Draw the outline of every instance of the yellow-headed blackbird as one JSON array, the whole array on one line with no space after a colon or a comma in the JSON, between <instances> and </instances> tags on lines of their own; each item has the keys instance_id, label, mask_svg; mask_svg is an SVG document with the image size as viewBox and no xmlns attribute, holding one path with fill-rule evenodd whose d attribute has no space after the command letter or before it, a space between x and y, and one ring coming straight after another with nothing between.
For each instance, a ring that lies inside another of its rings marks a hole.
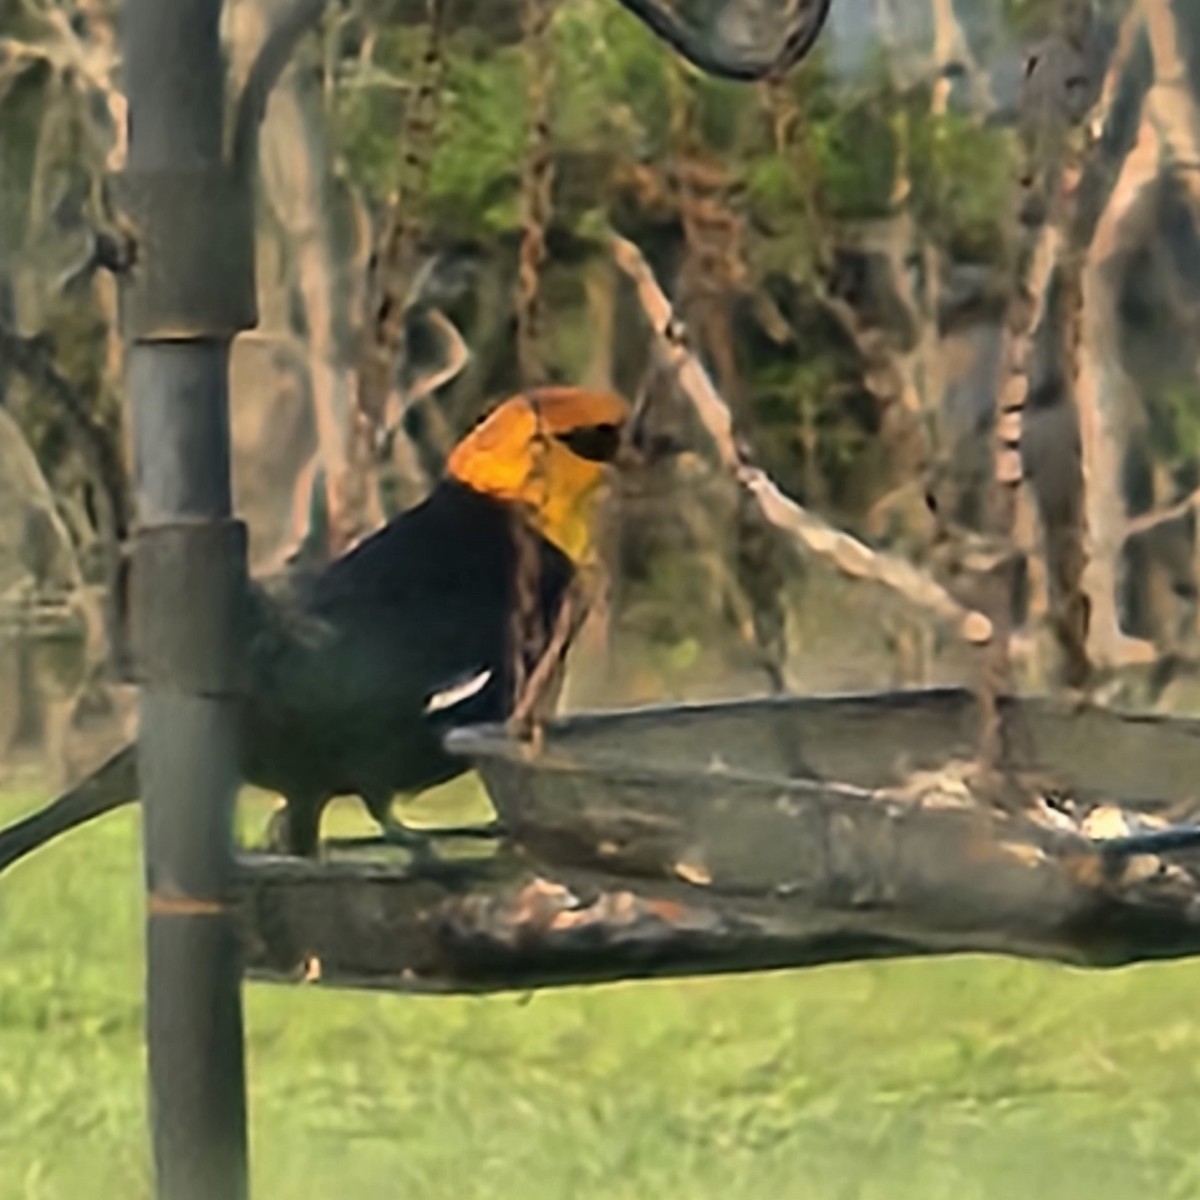
<instances>
[{"instance_id":1,"label":"yellow-headed blackbird","mask_svg":"<svg viewBox=\"0 0 1200 1200\"><path fill-rule=\"evenodd\" d=\"M415 793L465 772L468 764L444 751L441 740L451 726L504 719L512 712L518 665L527 676L544 650L575 572L593 553L592 524L598 489L620 447L629 407L615 394L563 387L539 389L507 399L452 450L445 477L425 500L322 569L274 588L253 584L249 591L248 682L238 721L243 779L280 793L287 802L275 834L289 853L313 854L323 808L334 795L358 794L376 820L398 841L418 838L389 817L396 793ZM61 799L0 833L0 870L55 835L137 797L136 749L129 745ZM534 639L515 643L520 626L513 618L523 585L535 600Z\"/></svg>"}]
</instances>

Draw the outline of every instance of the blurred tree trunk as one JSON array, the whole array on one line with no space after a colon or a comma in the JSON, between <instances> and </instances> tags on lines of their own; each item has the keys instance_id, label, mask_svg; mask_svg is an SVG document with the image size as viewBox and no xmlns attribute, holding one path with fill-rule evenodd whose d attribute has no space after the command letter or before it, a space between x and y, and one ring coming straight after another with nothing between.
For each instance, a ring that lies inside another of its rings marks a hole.
<instances>
[{"instance_id":1,"label":"blurred tree trunk","mask_svg":"<svg viewBox=\"0 0 1200 1200\"><path fill-rule=\"evenodd\" d=\"M317 434L319 465L324 479L330 540L326 551L336 554L343 530L367 530L383 522L377 492L368 477L348 490L348 476L369 470L369 464L351 461L348 451L353 402L354 377L348 367L336 315L349 309L338 278L327 181L327 151L319 105L302 93L299 68L294 65L281 78L271 98L261 137L261 162L267 196L285 232L293 258L296 283L304 305L309 353L311 390Z\"/></svg>"},{"instance_id":2,"label":"blurred tree trunk","mask_svg":"<svg viewBox=\"0 0 1200 1200\"><path fill-rule=\"evenodd\" d=\"M1196 221L1200 221L1200 111L1190 76L1182 32L1177 18L1178 10L1173 0L1142 0L1155 71L1155 82L1146 101L1150 118L1161 140L1165 166L1174 180L1187 193ZM1175 0L1186 4L1190 0Z\"/></svg>"},{"instance_id":3,"label":"blurred tree trunk","mask_svg":"<svg viewBox=\"0 0 1200 1200\"><path fill-rule=\"evenodd\" d=\"M1135 145L1124 164L1085 261L1082 278L1083 305L1076 396L1079 413L1088 528L1088 559L1083 581L1091 604L1088 655L1096 666L1113 667L1149 658L1150 647L1134 645L1122 632L1117 604L1119 565L1127 516L1124 497L1123 462L1129 415L1136 402L1135 389L1121 362L1116 285L1123 245L1122 229L1157 176L1159 141L1150 123L1143 121Z\"/></svg>"}]
</instances>

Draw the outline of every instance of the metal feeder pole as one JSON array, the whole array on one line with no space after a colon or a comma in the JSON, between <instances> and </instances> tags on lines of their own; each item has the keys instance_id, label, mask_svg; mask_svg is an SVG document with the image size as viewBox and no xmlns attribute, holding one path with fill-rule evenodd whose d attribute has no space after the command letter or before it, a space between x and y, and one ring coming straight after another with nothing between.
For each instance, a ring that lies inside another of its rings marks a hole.
<instances>
[{"instance_id":1,"label":"metal feeder pole","mask_svg":"<svg viewBox=\"0 0 1200 1200\"><path fill-rule=\"evenodd\" d=\"M138 516L132 595L134 651L141 694L139 746L147 902L147 1023L150 1107L157 1195L162 1200L242 1200L247 1194L247 1140L240 953L229 902L234 869L232 828L237 787L236 702L241 645L237 619L246 584L245 530L232 516L228 392L229 347L237 331L254 326L252 188L229 164L225 152L225 76L218 34L221 0L124 0L122 31L130 135L127 170L113 182L135 246L132 269L122 278L122 316L134 428Z\"/></svg>"}]
</instances>

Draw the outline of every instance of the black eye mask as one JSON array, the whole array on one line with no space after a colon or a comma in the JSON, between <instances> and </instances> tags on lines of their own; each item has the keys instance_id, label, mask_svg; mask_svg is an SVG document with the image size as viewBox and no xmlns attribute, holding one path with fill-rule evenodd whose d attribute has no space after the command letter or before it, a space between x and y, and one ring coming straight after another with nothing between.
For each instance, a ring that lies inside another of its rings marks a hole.
<instances>
[{"instance_id":1,"label":"black eye mask","mask_svg":"<svg viewBox=\"0 0 1200 1200\"><path fill-rule=\"evenodd\" d=\"M589 461L601 463L611 462L616 458L621 442L621 427L615 424L601 424L592 426L582 427L562 433L556 433L555 437L577 456Z\"/></svg>"}]
</instances>

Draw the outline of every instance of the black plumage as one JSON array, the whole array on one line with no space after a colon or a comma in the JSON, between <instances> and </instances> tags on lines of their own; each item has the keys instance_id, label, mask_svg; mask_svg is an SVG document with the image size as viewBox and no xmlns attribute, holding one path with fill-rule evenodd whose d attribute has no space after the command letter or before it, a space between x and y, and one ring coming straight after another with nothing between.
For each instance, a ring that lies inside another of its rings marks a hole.
<instances>
[{"instance_id":1,"label":"black plumage","mask_svg":"<svg viewBox=\"0 0 1200 1200\"><path fill-rule=\"evenodd\" d=\"M422 503L388 525L306 583L294 583L290 600L257 593L249 647L250 685L241 720L243 777L287 796L290 850L308 854L315 846L319 810L332 795L357 794L385 827L393 794L419 791L463 773L467 764L443 750L442 737L451 725L500 720L512 709L516 652L512 614L517 600L518 535L531 538L538 551L536 573L539 640L520 648L526 674L542 653L574 571L569 559L546 539L520 526L513 506L447 479Z\"/></svg>"},{"instance_id":2,"label":"black plumage","mask_svg":"<svg viewBox=\"0 0 1200 1200\"><path fill-rule=\"evenodd\" d=\"M444 478L425 501L402 514L346 554L321 568L301 564L277 580L249 585L245 608L246 674L238 721L241 772L245 781L281 793L287 803L271 824L275 847L306 856L317 848L321 812L333 795L356 794L392 838L413 845L425 839L391 819L390 806L396 794L420 792L466 771L469 763L444 751L442 738L453 726L507 719L517 704L518 681L529 678L554 635L578 563L590 556L592 504L607 468L618 456L629 407L615 394L563 387L532 390L504 401L454 448ZM136 747L127 746L61 798L0 833L0 869L65 831L139 796Z\"/></svg>"},{"instance_id":3,"label":"black plumage","mask_svg":"<svg viewBox=\"0 0 1200 1200\"><path fill-rule=\"evenodd\" d=\"M394 837L404 834L388 813L395 794L417 792L462 774L469 764L442 749L442 736L454 725L503 719L512 709L516 663L514 608L518 588L519 536L536 546L537 639L520 648L526 674L541 655L575 571L560 549L525 525L517 506L446 479L424 500L319 572L300 572L249 588L247 608L247 687L239 718L242 774L248 782L281 793L288 803L274 832L279 849L306 855L315 851L322 808L334 795L357 794ZM136 750L131 745L116 753L97 772L55 802L0 833L0 870L62 832L138 797Z\"/></svg>"}]
</instances>

